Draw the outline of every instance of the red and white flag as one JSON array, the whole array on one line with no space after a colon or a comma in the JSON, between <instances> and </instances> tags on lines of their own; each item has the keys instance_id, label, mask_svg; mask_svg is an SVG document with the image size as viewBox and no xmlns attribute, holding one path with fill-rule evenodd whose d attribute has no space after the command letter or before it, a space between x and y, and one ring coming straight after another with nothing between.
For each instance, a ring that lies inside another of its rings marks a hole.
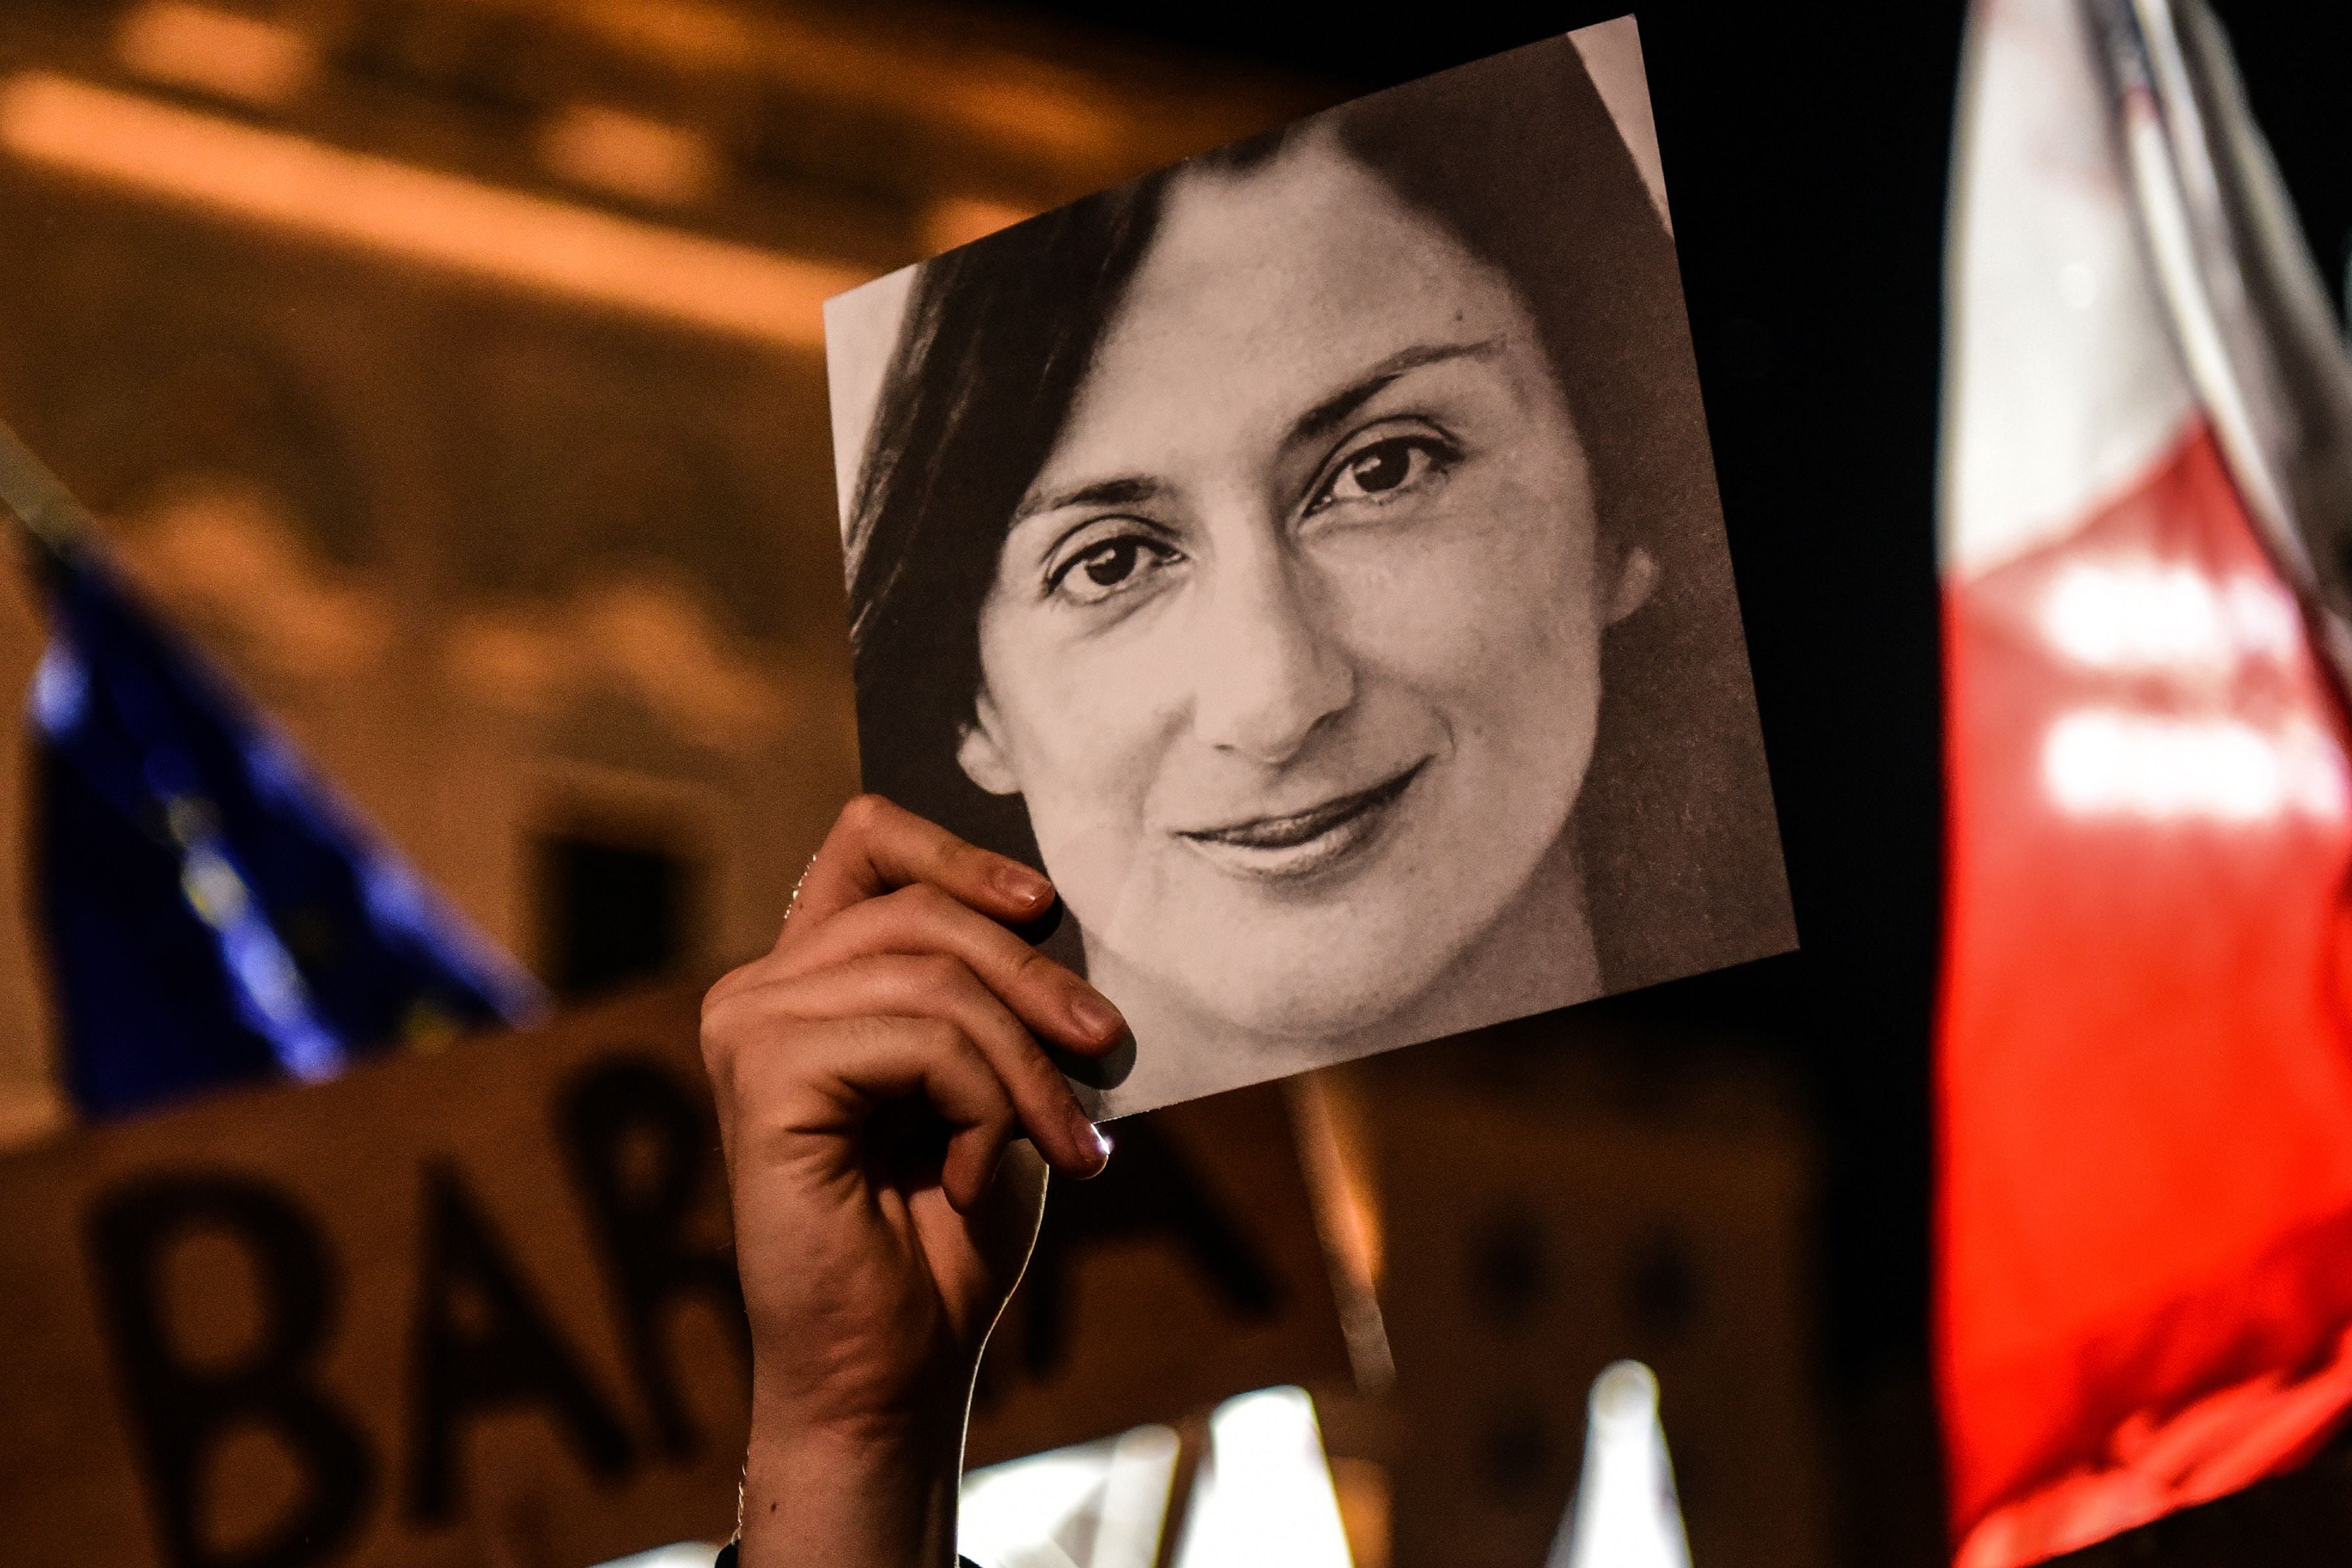
<instances>
[{"instance_id":1,"label":"red and white flag","mask_svg":"<svg viewBox=\"0 0 2352 1568\"><path fill-rule=\"evenodd\" d=\"M1942 543L1948 668L1948 882L1938 1070L1937 1363L1959 1568L2007 1568L2068 1551L2295 1464L2352 1411L2352 782L2344 701L2343 530L2351 489L2352 374L2219 35L2197 0L1978 0L1970 23L1949 267Z\"/></svg>"}]
</instances>

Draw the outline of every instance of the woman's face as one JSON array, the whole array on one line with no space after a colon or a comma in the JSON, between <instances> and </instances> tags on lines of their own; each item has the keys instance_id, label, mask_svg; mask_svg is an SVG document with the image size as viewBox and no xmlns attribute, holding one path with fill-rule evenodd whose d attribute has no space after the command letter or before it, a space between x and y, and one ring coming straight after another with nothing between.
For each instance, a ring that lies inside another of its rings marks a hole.
<instances>
[{"instance_id":1,"label":"woman's face","mask_svg":"<svg viewBox=\"0 0 2352 1568\"><path fill-rule=\"evenodd\" d=\"M1169 1000L1248 1034L1324 1038L1367 1026L1414 999L1487 930L1561 836L1591 756L1600 689L1594 514L1579 439L1528 310L1507 281L1327 140L1307 140L1247 173L1182 175L1054 447L1012 522L979 626L983 685L960 760L982 788L1024 795L1045 866L1085 932L1089 966L1108 985L1159 986Z\"/></svg>"}]
</instances>

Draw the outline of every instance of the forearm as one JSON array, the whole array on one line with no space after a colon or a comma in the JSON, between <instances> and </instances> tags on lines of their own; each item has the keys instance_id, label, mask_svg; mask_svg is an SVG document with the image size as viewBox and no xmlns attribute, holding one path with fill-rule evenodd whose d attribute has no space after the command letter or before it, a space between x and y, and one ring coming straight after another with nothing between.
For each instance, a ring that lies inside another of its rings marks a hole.
<instances>
[{"instance_id":1,"label":"forearm","mask_svg":"<svg viewBox=\"0 0 2352 1568\"><path fill-rule=\"evenodd\" d=\"M956 1500L961 1471L963 1409L927 1422L848 1430L813 1427L789 1411L762 1411L756 1400L746 1468L740 1568L955 1568Z\"/></svg>"}]
</instances>

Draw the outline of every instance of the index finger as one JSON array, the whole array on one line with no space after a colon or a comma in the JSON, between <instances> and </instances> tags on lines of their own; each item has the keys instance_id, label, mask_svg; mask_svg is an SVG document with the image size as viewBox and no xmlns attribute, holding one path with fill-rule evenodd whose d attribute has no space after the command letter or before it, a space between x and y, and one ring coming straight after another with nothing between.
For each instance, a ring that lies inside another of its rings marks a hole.
<instances>
[{"instance_id":1,"label":"index finger","mask_svg":"<svg viewBox=\"0 0 2352 1568\"><path fill-rule=\"evenodd\" d=\"M804 875L777 944L780 950L796 929L807 931L850 906L915 883L929 885L982 913L1005 922L1023 922L1045 914L1055 898L1051 882L1040 873L1007 857L980 847L877 795L866 794L853 798L842 811Z\"/></svg>"}]
</instances>

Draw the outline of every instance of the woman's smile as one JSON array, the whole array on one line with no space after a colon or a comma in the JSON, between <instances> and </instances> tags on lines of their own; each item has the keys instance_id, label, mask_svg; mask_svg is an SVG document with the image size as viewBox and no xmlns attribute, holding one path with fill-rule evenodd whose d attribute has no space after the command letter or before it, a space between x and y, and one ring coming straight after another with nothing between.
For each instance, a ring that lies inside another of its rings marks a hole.
<instances>
[{"instance_id":1,"label":"woman's smile","mask_svg":"<svg viewBox=\"0 0 2352 1568\"><path fill-rule=\"evenodd\" d=\"M1296 881L1334 869L1341 864L1361 858L1396 813L1400 802L1428 763L1425 758L1370 788L1335 796L1299 811L1253 817L1213 827L1181 830L1177 834L1214 867L1237 875L1267 881Z\"/></svg>"}]
</instances>

